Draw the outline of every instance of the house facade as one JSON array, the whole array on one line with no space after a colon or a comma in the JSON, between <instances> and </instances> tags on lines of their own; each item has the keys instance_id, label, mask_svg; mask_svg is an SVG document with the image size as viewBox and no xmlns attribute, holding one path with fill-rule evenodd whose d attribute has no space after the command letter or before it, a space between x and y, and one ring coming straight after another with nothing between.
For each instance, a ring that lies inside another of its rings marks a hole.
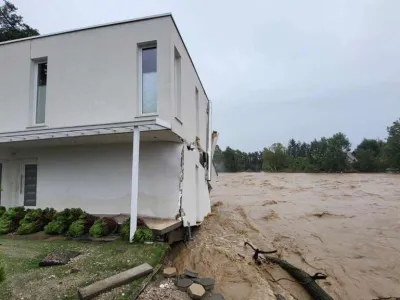
<instances>
[{"instance_id":1,"label":"house facade","mask_svg":"<svg viewBox=\"0 0 400 300\"><path fill-rule=\"evenodd\" d=\"M136 230L136 217L160 218L180 221L185 227L200 223L211 208L208 190L212 172L211 156L212 149L211 104L171 14L162 15L0 43L0 166L1 204L7 207L22 205L32 208L54 207L59 210L70 207L79 207L93 214L111 215L126 214L131 216L131 233Z\"/></svg>"}]
</instances>

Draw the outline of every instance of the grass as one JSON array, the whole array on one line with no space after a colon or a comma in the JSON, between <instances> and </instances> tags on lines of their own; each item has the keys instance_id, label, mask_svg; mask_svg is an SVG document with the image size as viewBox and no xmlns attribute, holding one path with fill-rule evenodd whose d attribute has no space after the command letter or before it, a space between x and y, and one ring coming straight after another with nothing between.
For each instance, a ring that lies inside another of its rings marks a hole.
<instances>
[{"instance_id":1,"label":"grass","mask_svg":"<svg viewBox=\"0 0 400 300\"><path fill-rule=\"evenodd\" d=\"M62 239L54 240L33 240L26 237L16 237L12 238L3 236L0 240L0 244L6 276L6 280L0 284L0 299L76 299L77 287L81 287L113 275L146 262L154 266L159 263L168 246L163 244L148 245L144 244L131 244L121 241L117 241L109 243L83 242ZM82 254L73 259L69 264L63 266L39 267L38 264L49 252L62 250L72 250L81 252ZM130 299L132 294L139 288L143 278L99 296L99 299ZM70 273L72 267L81 270L76 273Z\"/></svg>"}]
</instances>

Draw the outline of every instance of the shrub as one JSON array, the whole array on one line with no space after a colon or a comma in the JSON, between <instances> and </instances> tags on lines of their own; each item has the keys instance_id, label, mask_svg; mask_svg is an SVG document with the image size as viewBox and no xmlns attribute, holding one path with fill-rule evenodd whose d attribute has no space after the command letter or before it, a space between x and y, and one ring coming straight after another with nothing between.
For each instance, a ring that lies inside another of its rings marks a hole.
<instances>
[{"instance_id":1,"label":"shrub","mask_svg":"<svg viewBox=\"0 0 400 300\"><path fill-rule=\"evenodd\" d=\"M96 220L96 217L92 215L86 213L82 213L78 220L72 223L69 227L68 231L68 235L74 237L78 237L88 233L90 229L93 225Z\"/></svg>"},{"instance_id":2,"label":"shrub","mask_svg":"<svg viewBox=\"0 0 400 300\"><path fill-rule=\"evenodd\" d=\"M137 243L143 243L146 241L152 241L153 239L153 235L152 230L146 227L138 227L134 235L133 241ZM130 237L130 219L129 217L126 221L125 220L121 226L120 235L120 236L122 240L129 241Z\"/></svg>"},{"instance_id":3,"label":"shrub","mask_svg":"<svg viewBox=\"0 0 400 300\"><path fill-rule=\"evenodd\" d=\"M64 209L63 211L55 213L52 217L52 221L47 224L44 228L45 233L50 234L63 234L67 232L71 224L79 219L80 216L84 213L81 209L77 208L74 208L70 209ZM48 213L49 218L50 218L52 213L50 210Z\"/></svg>"},{"instance_id":4,"label":"shrub","mask_svg":"<svg viewBox=\"0 0 400 300\"><path fill-rule=\"evenodd\" d=\"M0 221L0 234L6 234L15 231L19 225L20 220L24 218L26 212L24 207L12 207L1 216Z\"/></svg>"},{"instance_id":5,"label":"shrub","mask_svg":"<svg viewBox=\"0 0 400 300\"><path fill-rule=\"evenodd\" d=\"M144 227L140 227L142 228L137 228L136 232L135 232L133 241L137 243L143 243L147 241L152 241L153 239L153 234L151 229Z\"/></svg>"},{"instance_id":6,"label":"shrub","mask_svg":"<svg viewBox=\"0 0 400 300\"><path fill-rule=\"evenodd\" d=\"M92 237L96 237L96 238L109 235L110 234L114 232L115 232L118 227L118 225L116 221L111 218L103 217L103 218L96 220L92 227L90 228L89 232Z\"/></svg>"},{"instance_id":7,"label":"shrub","mask_svg":"<svg viewBox=\"0 0 400 300\"><path fill-rule=\"evenodd\" d=\"M4 206L0 206L0 217L6 212L6 208Z\"/></svg>"},{"instance_id":8,"label":"shrub","mask_svg":"<svg viewBox=\"0 0 400 300\"><path fill-rule=\"evenodd\" d=\"M26 213L25 217L20 221L18 230L16 231L21 235L34 233L43 230L44 226L48 224L49 222L50 215L53 213L54 209L51 209L47 208L44 210L38 209L30 210Z\"/></svg>"},{"instance_id":9,"label":"shrub","mask_svg":"<svg viewBox=\"0 0 400 300\"><path fill-rule=\"evenodd\" d=\"M129 218L123 222L121 226L120 232L120 236L122 240L129 241L130 237L130 218Z\"/></svg>"}]
</instances>

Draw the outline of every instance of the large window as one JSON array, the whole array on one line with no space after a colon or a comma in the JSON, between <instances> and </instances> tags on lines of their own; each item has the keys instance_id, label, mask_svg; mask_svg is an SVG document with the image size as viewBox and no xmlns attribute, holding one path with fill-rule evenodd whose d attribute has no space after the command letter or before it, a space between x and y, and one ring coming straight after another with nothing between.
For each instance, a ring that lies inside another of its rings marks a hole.
<instances>
[{"instance_id":1,"label":"large window","mask_svg":"<svg viewBox=\"0 0 400 300\"><path fill-rule=\"evenodd\" d=\"M43 62L38 62L36 65L36 88L35 115L35 123L37 124L41 124L45 123L45 116L46 98L47 76L47 61Z\"/></svg>"},{"instance_id":2,"label":"large window","mask_svg":"<svg viewBox=\"0 0 400 300\"><path fill-rule=\"evenodd\" d=\"M141 51L141 112L142 114L157 113L157 47L149 47L147 48L142 48Z\"/></svg>"},{"instance_id":3,"label":"large window","mask_svg":"<svg viewBox=\"0 0 400 300\"><path fill-rule=\"evenodd\" d=\"M181 122L181 113L182 109L181 96L181 57L179 53L175 47L174 56L174 88L175 98L176 112L176 116Z\"/></svg>"}]
</instances>

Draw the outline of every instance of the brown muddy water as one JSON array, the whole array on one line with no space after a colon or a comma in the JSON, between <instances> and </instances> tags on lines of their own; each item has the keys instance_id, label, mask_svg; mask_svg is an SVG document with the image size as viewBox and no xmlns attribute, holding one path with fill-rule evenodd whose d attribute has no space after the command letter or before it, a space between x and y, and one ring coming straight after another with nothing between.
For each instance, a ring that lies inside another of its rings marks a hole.
<instances>
[{"instance_id":1,"label":"brown muddy water","mask_svg":"<svg viewBox=\"0 0 400 300\"><path fill-rule=\"evenodd\" d=\"M322 272L330 276L326 279L318 282L334 299L375 299L381 297L400 297L400 176L384 174L298 174L241 173L239 174L220 174L217 185L212 192L212 204L221 201L222 205L214 206L213 214L205 220L195 235L195 240L179 250L172 263L180 270L190 267L198 270L201 276L213 276L216 280L215 291L223 293L226 299L275 299L274 294L278 293L289 299L311 299L299 284L281 278L291 278L288 274L277 266L268 264L257 266L251 260L252 250L243 246L243 241L248 240L263 250L274 249L278 250L278 256L311 274Z\"/></svg>"}]
</instances>

